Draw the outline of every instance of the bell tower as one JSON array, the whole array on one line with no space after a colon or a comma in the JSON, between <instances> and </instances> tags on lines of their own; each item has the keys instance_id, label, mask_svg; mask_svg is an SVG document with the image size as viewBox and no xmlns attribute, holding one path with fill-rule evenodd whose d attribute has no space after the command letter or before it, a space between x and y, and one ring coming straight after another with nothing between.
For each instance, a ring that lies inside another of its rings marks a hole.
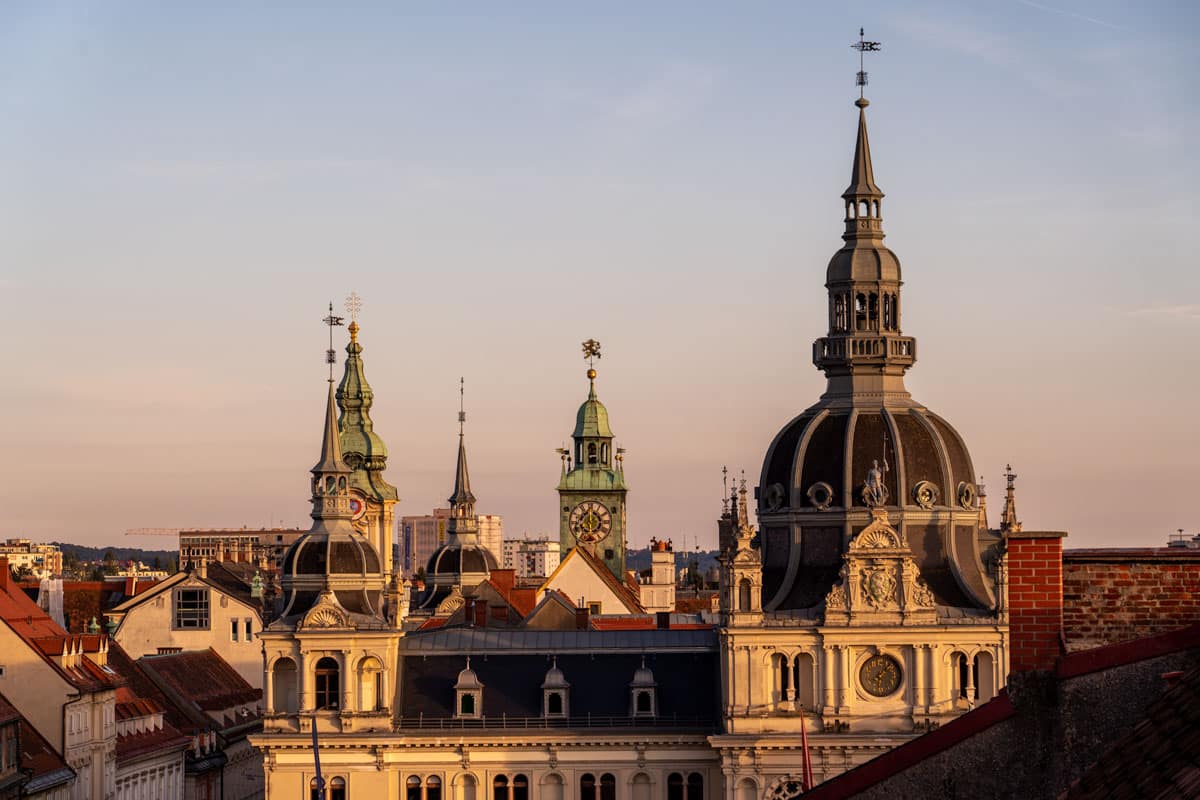
<instances>
[{"instance_id":1,"label":"bell tower","mask_svg":"<svg viewBox=\"0 0 1200 800\"><path fill-rule=\"evenodd\" d=\"M626 487L623 471L623 449L615 448L607 410L596 395L594 361L600 357L600 342L590 339L583 343L583 353L588 362L589 395L579 409L573 435L573 449L560 449L562 472L558 487L560 514L560 544L563 555L573 547L582 546L602 561L619 580L623 580L625 568L626 528Z\"/></svg>"}]
</instances>

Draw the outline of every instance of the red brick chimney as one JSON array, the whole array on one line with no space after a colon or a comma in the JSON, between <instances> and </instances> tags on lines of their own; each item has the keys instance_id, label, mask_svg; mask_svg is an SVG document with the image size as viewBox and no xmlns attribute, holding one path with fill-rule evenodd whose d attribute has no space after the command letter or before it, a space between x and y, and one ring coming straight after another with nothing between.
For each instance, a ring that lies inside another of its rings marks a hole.
<instances>
[{"instance_id":1,"label":"red brick chimney","mask_svg":"<svg viewBox=\"0 0 1200 800\"><path fill-rule=\"evenodd\" d=\"M7 556L0 556L0 592L7 593L9 586L10 574Z\"/></svg>"},{"instance_id":2,"label":"red brick chimney","mask_svg":"<svg viewBox=\"0 0 1200 800\"><path fill-rule=\"evenodd\" d=\"M583 607L577 607L575 612L576 618L576 630L588 630L590 626L589 621L589 608L585 606Z\"/></svg>"},{"instance_id":3,"label":"red brick chimney","mask_svg":"<svg viewBox=\"0 0 1200 800\"><path fill-rule=\"evenodd\" d=\"M1065 532L1016 530L1005 533L1007 552L1008 591L1010 672L1053 669L1064 648L1063 619L1062 539L1067 536Z\"/></svg>"}]
</instances>

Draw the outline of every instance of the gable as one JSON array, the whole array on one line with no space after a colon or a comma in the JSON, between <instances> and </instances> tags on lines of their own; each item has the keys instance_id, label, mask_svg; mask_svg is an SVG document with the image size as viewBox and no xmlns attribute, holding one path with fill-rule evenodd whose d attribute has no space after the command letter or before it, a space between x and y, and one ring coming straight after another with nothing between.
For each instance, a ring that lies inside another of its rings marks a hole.
<instances>
[{"instance_id":1,"label":"gable","mask_svg":"<svg viewBox=\"0 0 1200 800\"><path fill-rule=\"evenodd\" d=\"M577 548L572 550L555 571L538 590L538 601L542 599L548 591L559 591L577 603L582 597L585 604L600 603L600 614L616 614L635 613L639 611L613 584L606 576L599 573L595 563L581 555L582 551ZM602 563L599 568L608 571Z\"/></svg>"}]
</instances>

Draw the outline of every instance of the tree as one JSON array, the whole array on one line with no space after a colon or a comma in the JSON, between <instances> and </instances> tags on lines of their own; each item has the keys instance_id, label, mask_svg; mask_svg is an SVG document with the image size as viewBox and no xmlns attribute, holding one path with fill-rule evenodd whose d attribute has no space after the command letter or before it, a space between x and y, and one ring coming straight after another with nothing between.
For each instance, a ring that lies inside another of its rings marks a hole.
<instances>
[{"instance_id":1,"label":"tree","mask_svg":"<svg viewBox=\"0 0 1200 800\"><path fill-rule=\"evenodd\" d=\"M102 564L100 570L103 575L115 575L119 570L119 568L114 551L111 548L106 550L102 558Z\"/></svg>"}]
</instances>

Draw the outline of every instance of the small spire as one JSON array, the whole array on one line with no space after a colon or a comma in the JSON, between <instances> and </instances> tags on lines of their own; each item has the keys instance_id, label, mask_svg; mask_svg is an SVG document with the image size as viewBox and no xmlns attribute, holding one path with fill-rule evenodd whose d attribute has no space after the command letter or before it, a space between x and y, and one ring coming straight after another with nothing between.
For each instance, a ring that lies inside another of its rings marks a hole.
<instances>
[{"instance_id":1,"label":"small spire","mask_svg":"<svg viewBox=\"0 0 1200 800\"><path fill-rule=\"evenodd\" d=\"M465 517L473 515L473 506L476 497L471 493L465 445L464 425L465 421L464 393L465 389L465 381L460 377L459 443L454 492L449 501L454 512L451 516L458 517Z\"/></svg>"},{"instance_id":2,"label":"small spire","mask_svg":"<svg viewBox=\"0 0 1200 800\"><path fill-rule=\"evenodd\" d=\"M885 195L875 183L865 113L865 109L870 103L863 97L854 102L859 109L859 118L855 151L850 184L842 196L847 200L881 199Z\"/></svg>"},{"instance_id":3,"label":"small spire","mask_svg":"<svg viewBox=\"0 0 1200 800\"><path fill-rule=\"evenodd\" d=\"M1015 505L1015 481L1018 476L1013 471L1010 463L1006 467L1005 477L1007 482L1005 504L1002 512L1001 525L1001 531L1008 533L1014 533L1022 530L1022 525L1017 517Z\"/></svg>"},{"instance_id":4,"label":"small spire","mask_svg":"<svg viewBox=\"0 0 1200 800\"><path fill-rule=\"evenodd\" d=\"M320 460L312 469L312 473L349 473L349 469L343 461L337 424L337 414L334 384L330 381L328 390L326 414Z\"/></svg>"}]
</instances>

